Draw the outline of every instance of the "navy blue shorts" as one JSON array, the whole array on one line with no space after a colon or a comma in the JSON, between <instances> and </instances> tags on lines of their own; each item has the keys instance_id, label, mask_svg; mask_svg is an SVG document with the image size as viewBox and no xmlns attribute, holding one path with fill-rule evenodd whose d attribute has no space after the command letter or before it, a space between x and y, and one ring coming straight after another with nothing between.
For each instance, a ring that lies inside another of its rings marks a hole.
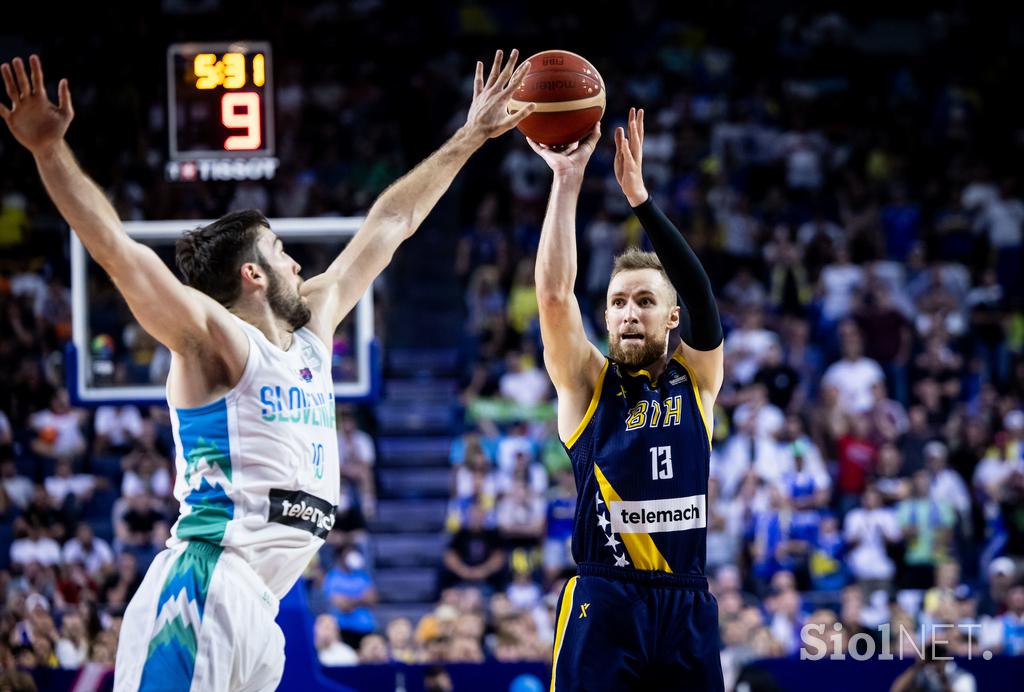
<instances>
[{"instance_id":1,"label":"navy blue shorts","mask_svg":"<svg viewBox=\"0 0 1024 692\"><path fill-rule=\"evenodd\" d=\"M584 563L579 566L578 575L568 581L559 600L554 646L551 690L559 692L578 691L672 690L721 691L724 687L720 656L717 602L707 589L706 578L685 577L659 572L638 571Z\"/></svg>"}]
</instances>

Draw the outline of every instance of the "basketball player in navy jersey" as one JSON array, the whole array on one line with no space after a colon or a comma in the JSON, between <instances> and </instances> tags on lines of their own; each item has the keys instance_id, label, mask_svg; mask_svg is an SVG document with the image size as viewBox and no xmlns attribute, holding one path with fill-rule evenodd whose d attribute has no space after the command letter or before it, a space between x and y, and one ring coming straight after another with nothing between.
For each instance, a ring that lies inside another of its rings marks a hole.
<instances>
[{"instance_id":1,"label":"basketball player in navy jersey","mask_svg":"<svg viewBox=\"0 0 1024 692\"><path fill-rule=\"evenodd\" d=\"M567 582L559 602L554 647L551 690L722 690L717 607L705 577L708 478L713 404L723 381L722 329L707 274L679 232L651 201L642 180L643 111L630 110L627 129L616 130L615 175L657 254L631 250L616 259L607 293L606 314L610 356L606 358L587 338L573 289L576 277L575 211L585 168L600 135L599 127L576 147L559 154L530 142L555 173L537 257L536 286L546 367L558 394L558 432L572 460L578 492L572 546L579 573ZM690 324L681 343L670 349L670 333L681 324L677 291L687 309Z\"/></svg>"}]
</instances>

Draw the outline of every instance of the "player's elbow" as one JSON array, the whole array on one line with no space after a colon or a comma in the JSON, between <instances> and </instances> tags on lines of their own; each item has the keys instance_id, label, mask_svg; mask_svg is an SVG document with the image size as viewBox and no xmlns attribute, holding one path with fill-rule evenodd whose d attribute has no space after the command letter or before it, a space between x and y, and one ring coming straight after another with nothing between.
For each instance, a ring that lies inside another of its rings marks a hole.
<instances>
[{"instance_id":1,"label":"player's elbow","mask_svg":"<svg viewBox=\"0 0 1024 692\"><path fill-rule=\"evenodd\" d=\"M573 298L572 287L553 283L537 284L536 289L536 294L539 310L545 313L555 313L565 310L569 308Z\"/></svg>"},{"instance_id":2,"label":"player's elbow","mask_svg":"<svg viewBox=\"0 0 1024 692\"><path fill-rule=\"evenodd\" d=\"M92 241L87 247L90 256L98 264L115 280L124 272L138 271L138 262L136 252L139 244L134 240L126 236L118 234L109 234Z\"/></svg>"},{"instance_id":3,"label":"player's elbow","mask_svg":"<svg viewBox=\"0 0 1024 692\"><path fill-rule=\"evenodd\" d=\"M367 216L367 225L377 229L377 233L384 239L388 247L395 247L405 239L412 235L415 229L414 212L413 208L387 202L382 196L371 208Z\"/></svg>"}]
</instances>

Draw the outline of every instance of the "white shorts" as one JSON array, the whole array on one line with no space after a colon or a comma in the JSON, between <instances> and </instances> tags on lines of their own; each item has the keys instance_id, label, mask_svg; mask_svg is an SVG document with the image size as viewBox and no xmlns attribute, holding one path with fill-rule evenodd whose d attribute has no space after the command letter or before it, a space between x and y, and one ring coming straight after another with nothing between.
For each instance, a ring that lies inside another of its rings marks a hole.
<instances>
[{"instance_id":1,"label":"white shorts","mask_svg":"<svg viewBox=\"0 0 1024 692\"><path fill-rule=\"evenodd\" d=\"M125 613L120 632L115 669L115 691L157 690L250 691L277 689L284 667L284 636L275 621L279 602L245 561L235 554L206 542L194 541L158 553Z\"/></svg>"}]
</instances>

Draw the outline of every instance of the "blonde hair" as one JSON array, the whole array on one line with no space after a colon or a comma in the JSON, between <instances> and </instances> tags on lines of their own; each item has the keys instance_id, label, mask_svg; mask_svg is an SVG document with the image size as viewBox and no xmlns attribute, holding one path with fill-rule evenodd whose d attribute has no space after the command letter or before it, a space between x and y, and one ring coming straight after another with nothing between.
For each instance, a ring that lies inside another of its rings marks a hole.
<instances>
[{"instance_id":1,"label":"blonde hair","mask_svg":"<svg viewBox=\"0 0 1024 692\"><path fill-rule=\"evenodd\" d=\"M612 269L611 278L624 271L644 269L653 269L664 275L667 281L668 277L659 259L655 253L643 251L637 248L632 247L616 257Z\"/></svg>"},{"instance_id":2,"label":"blonde hair","mask_svg":"<svg viewBox=\"0 0 1024 692\"><path fill-rule=\"evenodd\" d=\"M609 282L618 274L626 271L652 269L660 274L671 292L672 300L676 300L676 293L673 285L657 255L652 252L645 252L635 247L631 247L615 258Z\"/></svg>"}]
</instances>

